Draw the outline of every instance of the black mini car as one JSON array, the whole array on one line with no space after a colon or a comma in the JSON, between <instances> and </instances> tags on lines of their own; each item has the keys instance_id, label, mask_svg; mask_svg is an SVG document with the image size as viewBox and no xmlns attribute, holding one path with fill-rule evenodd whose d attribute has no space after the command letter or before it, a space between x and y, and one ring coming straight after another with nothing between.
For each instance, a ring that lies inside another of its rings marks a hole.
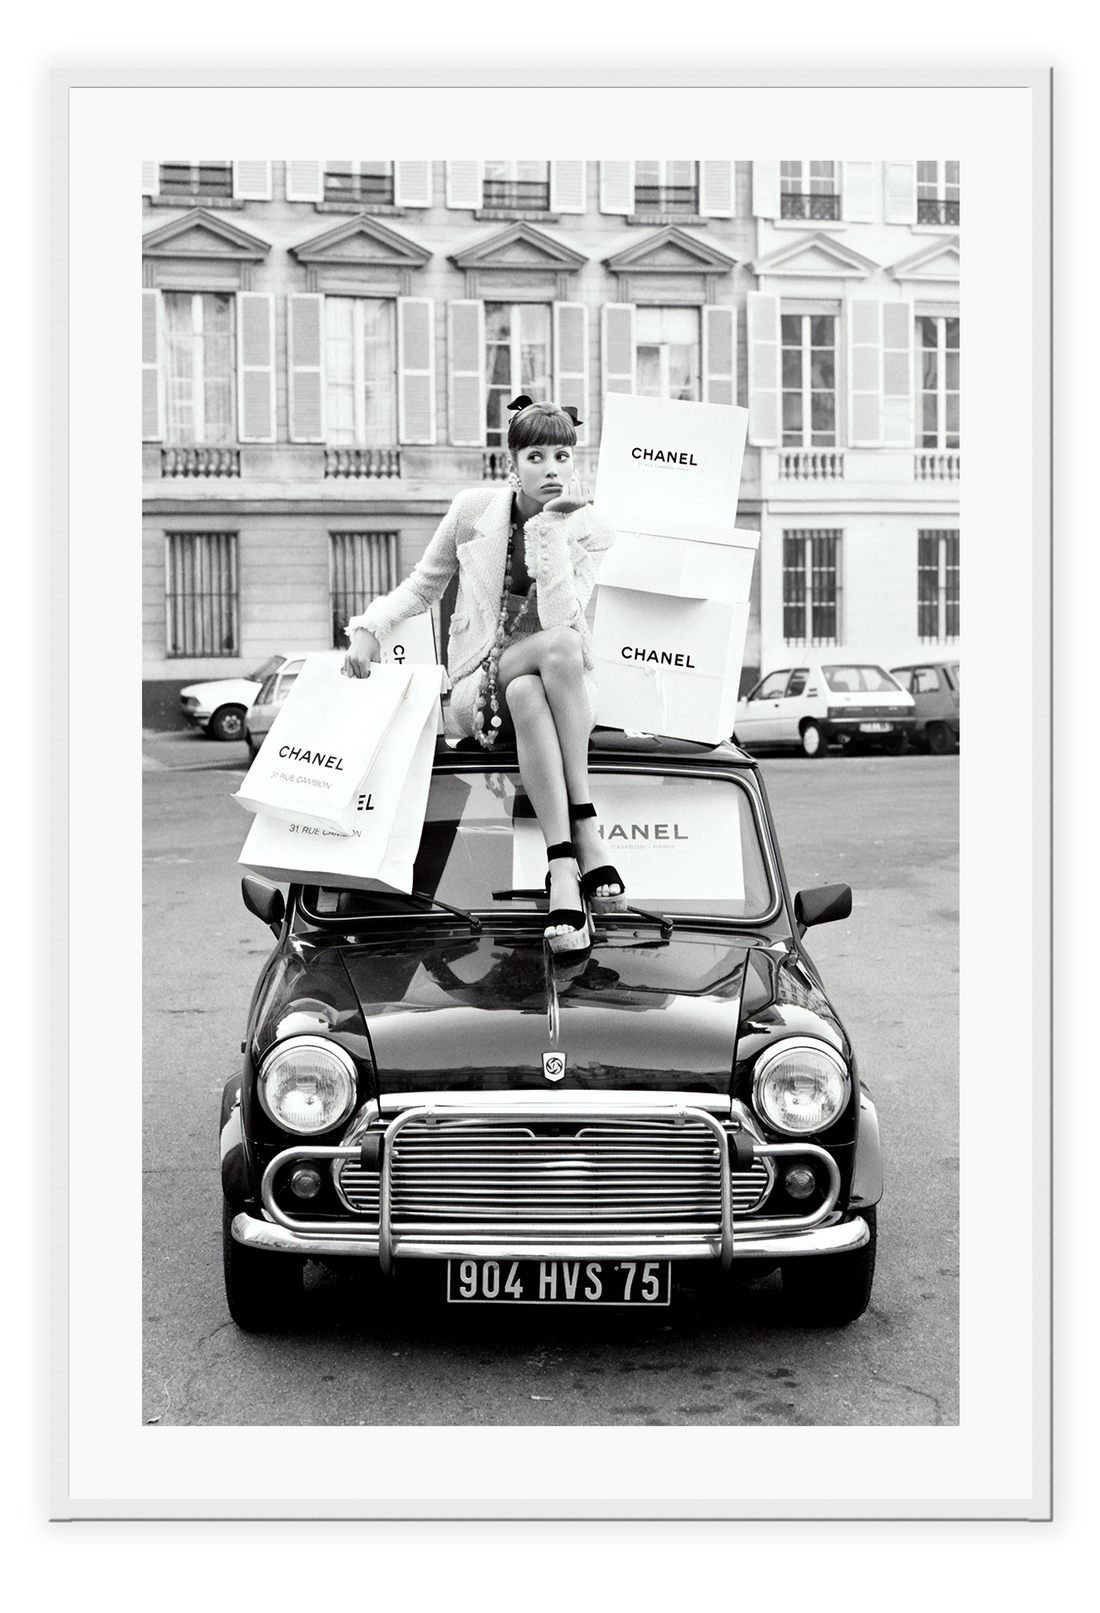
<instances>
[{"instance_id":1,"label":"black mini car","mask_svg":"<svg viewBox=\"0 0 1100 1613\"><path fill-rule=\"evenodd\" d=\"M788 892L760 769L742 750L596 731L590 769L604 843L627 881L629 911L598 917L591 952L555 958L545 946L544 848L513 755L439 744L411 894L271 883L251 873L243 879L244 902L278 937L254 991L240 1074L225 1086L221 1119L225 1283L230 1315L246 1330L288 1327L302 1311L307 1260L388 1274L414 1261L435 1263L441 1303L658 1307L671 1303L674 1274L702 1261L730 1280L780 1269L784 1312L794 1324L843 1326L863 1314L871 1294L882 1178L876 1110L859 1079L853 1050L802 943L807 927L850 915L848 885Z\"/></svg>"}]
</instances>

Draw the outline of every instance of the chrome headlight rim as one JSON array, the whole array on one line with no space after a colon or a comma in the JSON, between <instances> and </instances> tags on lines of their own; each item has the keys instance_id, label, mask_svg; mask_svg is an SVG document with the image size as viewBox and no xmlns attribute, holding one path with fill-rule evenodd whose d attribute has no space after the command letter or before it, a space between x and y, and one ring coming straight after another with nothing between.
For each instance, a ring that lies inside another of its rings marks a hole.
<instances>
[{"instance_id":1,"label":"chrome headlight rim","mask_svg":"<svg viewBox=\"0 0 1100 1613\"><path fill-rule=\"evenodd\" d=\"M313 1035L299 1035L285 1038L268 1049L260 1063L256 1079L256 1091L263 1113L281 1130L297 1137L314 1137L321 1136L345 1123L357 1105L358 1072L354 1061L344 1048L326 1037ZM331 1057L346 1080L347 1088L343 1104L322 1127L308 1129L294 1124L276 1111L269 1099L267 1089L268 1081L279 1060L295 1050L319 1052Z\"/></svg>"},{"instance_id":2,"label":"chrome headlight rim","mask_svg":"<svg viewBox=\"0 0 1100 1613\"><path fill-rule=\"evenodd\" d=\"M772 1044L758 1056L753 1076L752 1097L753 1109L766 1125L786 1136L804 1138L827 1130L837 1122L851 1101L852 1085L851 1071L842 1055L825 1040L807 1036L792 1036ZM777 1118L765 1100L765 1083L772 1068L779 1059L795 1051L811 1051L822 1056L834 1067L841 1082L842 1094L834 1112L827 1120L808 1126L793 1126Z\"/></svg>"}]
</instances>

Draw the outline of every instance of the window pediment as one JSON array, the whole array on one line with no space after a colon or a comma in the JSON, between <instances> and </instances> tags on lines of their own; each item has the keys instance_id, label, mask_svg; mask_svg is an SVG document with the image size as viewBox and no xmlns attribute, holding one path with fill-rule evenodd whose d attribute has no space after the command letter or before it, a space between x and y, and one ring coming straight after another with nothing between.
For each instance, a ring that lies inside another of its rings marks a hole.
<instances>
[{"instance_id":1,"label":"window pediment","mask_svg":"<svg viewBox=\"0 0 1100 1613\"><path fill-rule=\"evenodd\" d=\"M195 209L182 217L145 234L142 243L143 258L203 260L215 262L232 261L250 263L262 262L270 252L271 244L237 227L223 218L200 209Z\"/></svg>"},{"instance_id":2,"label":"window pediment","mask_svg":"<svg viewBox=\"0 0 1100 1613\"><path fill-rule=\"evenodd\" d=\"M636 242L603 260L605 265L612 273L633 275L641 273L709 275L731 272L737 265L737 261L709 244L697 240L676 226L669 226Z\"/></svg>"},{"instance_id":3,"label":"window pediment","mask_svg":"<svg viewBox=\"0 0 1100 1613\"><path fill-rule=\"evenodd\" d=\"M381 223L377 217L363 214L289 249L298 262L311 267L341 265L394 268L407 270L421 268L432 256L431 251Z\"/></svg>"},{"instance_id":4,"label":"window pediment","mask_svg":"<svg viewBox=\"0 0 1100 1613\"><path fill-rule=\"evenodd\" d=\"M937 239L909 257L891 266L889 270L890 275L900 281L920 281L944 283L957 283L960 276L960 245L958 236L947 240Z\"/></svg>"},{"instance_id":5,"label":"window pediment","mask_svg":"<svg viewBox=\"0 0 1100 1613\"><path fill-rule=\"evenodd\" d=\"M787 276L799 278L860 279L868 277L879 265L825 234L820 232L800 237L771 254L756 261L752 266L757 276Z\"/></svg>"},{"instance_id":6,"label":"window pediment","mask_svg":"<svg viewBox=\"0 0 1100 1613\"><path fill-rule=\"evenodd\" d=\"M553 238L525 221L518 221L507 229L450 256L451 263L468 273L495 269L559 274L576 272L588 260L586 255Z\"/></svg>"}]
</instances>

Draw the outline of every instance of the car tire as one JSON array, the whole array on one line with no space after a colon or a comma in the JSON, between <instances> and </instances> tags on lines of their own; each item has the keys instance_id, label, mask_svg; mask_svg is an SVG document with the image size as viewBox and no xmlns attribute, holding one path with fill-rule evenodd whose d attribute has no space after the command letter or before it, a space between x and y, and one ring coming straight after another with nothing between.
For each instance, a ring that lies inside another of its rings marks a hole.
<instances>
[{"instance_id":1,"label":"car tire","mask_svg":"<svg viewBox=\"0 0 1100 1613\"><path fill-rule=\"evenodd\" d=\"M900 756L906 754L909 749L909 735L903 731L892 736L884 742L883 749L886 754L893 756Z\"/></svg>"},{"instance_id":2,"label":"car tire","mask_svg":"<svg viewBox=\"0 0 1100 1613\"><path fill-rule=\"evenodd\" d=\"M245 708L237 705L228 705L220 708L213 714L208 725L208 736L222 742L239 741L245 734Z\"/></svg>"},{"instance_id":3,"label":"car tire","mask_svg":"<svg viewBox=\"0 0 1100 1613\"><path fill-rule=\"evenodd\" d=\"M952 731L946 724L935 723L928 726L927 733L928 744L931 754L938 755L944 755L953 754L957 748L955 737Z\"/></svg>"},{"instance_id":4,"label":"car tire","mask_svg":"<svg viewBox=\"0 0 1100 1613\"><path fill-rule=\"evenodd\" d=\"M870 1301L876 1260L877 1216L874 1208L861 1211L871 1233L868 1243L858 1250L830 1256L805 1257L781 1263L782 1305L786 1320L794 1325L812 1327L849 1325L864 1313Z\"/></svg>"},{"instance_id":5,"label":"car tire","mask_svg":"<svg viewBox=\"0 0 1100 1613\"><path fill-rule=\"evenodd\" d=\"M298 1317L303 1293L304 1257L271 1253L246 1247L233 1239L231 1226L237 1208L223 1201L223 1260L226 1301L232 1320L243 1330L249 1332L278 1331L289 1329Z\"/></svg>"},{"instance_id":6,"label":"car tire","mask_svg":"<svg viewBox=\"0 0 1100 1613\"><path fill-rule=\"evenodd\" d=\"M816 759L824 757L827 752L827 742L825 736L817 722L809 721L803 727L800 734L800 745L803 756L810 759Z\"/></svg>"}]
</instances>

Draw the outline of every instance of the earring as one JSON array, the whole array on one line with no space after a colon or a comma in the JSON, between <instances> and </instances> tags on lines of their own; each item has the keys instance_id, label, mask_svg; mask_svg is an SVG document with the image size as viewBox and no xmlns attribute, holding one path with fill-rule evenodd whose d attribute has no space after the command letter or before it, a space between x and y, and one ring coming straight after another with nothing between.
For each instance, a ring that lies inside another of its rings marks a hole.
<instances>
[{"instance_id":1,"label":"earring","mask_svg":"<svg viewBox=\"0 0 1100 1613\"><path fill-rule=\"evenodd\" d=\"M507 481L508 485L513 492L520 492L522 485L520 479L516 471L514 469L508 473Z\"/></svg>"}]
</instances>

